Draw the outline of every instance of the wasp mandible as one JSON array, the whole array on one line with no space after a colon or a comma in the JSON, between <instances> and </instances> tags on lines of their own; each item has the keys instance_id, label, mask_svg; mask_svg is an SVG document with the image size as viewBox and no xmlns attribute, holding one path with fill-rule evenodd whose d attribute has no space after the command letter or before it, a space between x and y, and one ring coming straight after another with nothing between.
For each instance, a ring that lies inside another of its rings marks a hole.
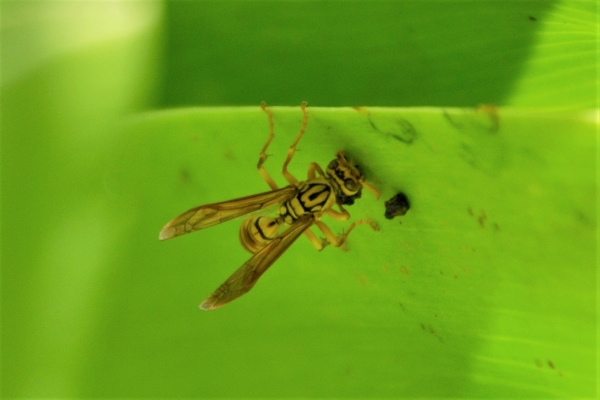
<instances>
[{"instance_id":1,"label":"wasp mandible","mask_svg":"<svg viewBox=\"0 0 600 400\"><path fill-rule=\"evenodd\" d=\"M363 187L372 192L379 200L379 192L365 181L362 173L358 166L346 158L344 151L338 151L334 160L329 163L325 171L316 163L311 163L308 168L307 180L299 181L287 169L295 153L297 144L304 134L307 125L308 115L305 101L301 106L303 117L300 132L289 149L281 171L289 185L280 189L263 166L267 158L266 152L274 136L274 125L272 112L263 101L261 108L268 115L269 129L269 136L260 154L257 166L258 171L270 187L270 191L228 201L200 206L192 209L176 217L165 225L158 236L161 241L215 225L274 205L279 204L277 217L261 216L249 216L242 223L239 235L242 246L254 255L236 271L200 305L200 309L209 310L220 307L248 292L262 275L291 245L300 235L305 234L317 250L321 250L328 244L338 247L343 245L351 231L358 225L368 224L375 230L379 229L373 221L365 219L352 223L346 232L337 237L321 219L325 215L340 221L348 220L350 215L344 206L353 204L356 199L360 198ZM326 237L320 240L310 229L314 224ZM332 209L335 205L339 210Z\"/></svg>"}]
</instances>

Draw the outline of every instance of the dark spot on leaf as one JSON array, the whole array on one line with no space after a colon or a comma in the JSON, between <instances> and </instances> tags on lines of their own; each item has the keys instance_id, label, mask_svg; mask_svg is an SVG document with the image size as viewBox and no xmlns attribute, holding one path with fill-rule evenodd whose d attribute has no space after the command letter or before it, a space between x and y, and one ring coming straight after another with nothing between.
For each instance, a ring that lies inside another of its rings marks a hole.
<instances>
[{"instance_id":1,"label":"dark spot on leaf","mask_svg":"<svg viewBox=\"0 0 600 400\"><path fill-rule=\"evenodd\" d=\"M434 329L430 324L426 326L425 324L421 323L421 327L424 331L428 332L437 338L440 342L444 343L443 339Z\"/></svg>"},{"instance_id":2,"label":"dark spot on leaf","mask_svg":"<svg viewBox=\"0 0 600 400\"><path fill-rule=\"evenodd\" d=\"M481 210L480 215L478 218L478 222L479 226L483 229L485 228L485 221L487 217L485 211L483 210Z\"/></svg>"},{"instance_id":3,"label":"dark spot on leaf","mask_svg":"<svg viewBox=\"0 0 600 400\"><path fill-rule=\"evenodd\" d=\"M446 111L444 109L443 115L446 120L455 128L460 130L461 129L463 128L463 125L454 120L450 114Z\"/></svg>"},{"instance_id":4,"label":"dark spot on leaf","mask_svg":"<svg viewBox=\"0 0 600 400\"><path fill-rule=\"evenodd\" d=\"M180 171L180 179L185 183L186 183L190 182L191 178L191 172L186 168L182 168Z\"/></svg>"},{"instance_id":5,"label":"dark spot on leaf","mask_svg":"<svg viewBox=\"0 0 600 400\"><path fill-rule=\"evenodd\" d=\"M535 359L535 362L537 367L542 368L543 366L543 364L541 360L537 359Z\"/></svg>"},{"instance_id":6,"label":"dark spot on leaf","mask_svg":"<svg viewBox=\"0 0 600 400\"><path fill-rule=\"evenodd\" d=\"M396 120L396 121L400 129L397 133L390 132L389 134L395 139L407 144L411 144L416 139L417 135L416 129L414 127L410 122L404 119L400 118Z\"/></svg>"},{"instance_id":7,"label":"dark spot on leaf","mask_svg":"<svg viewBox=\"0 0 600 400\"><path fill-rule=\"evenodd\" d=\"M401 118L387 118L380 116L375 120L370 112L368 115L368 120L372 128L379 133L386 135L406 144L412 144L418 135L416 130L412 123L405 119Z\"/></svg>"},{"instance_id":8,"label":"dark spot on leaf","mask_svg":"<svg viewBox=\"0 0 600 400\"><path fill-rule=\"evenodd\" d=\"M476 112L486 114L488 115L491 123L489 127L489 132L493 133L497 133L499 129L500 125L500 120L499 118L497 106L493 104L483 104L476 107Z\"/></svg>"},{"instance_id":9,"label":"dark spot on leaf","mask_svg":"<svg viewBox=\"0 0 600 400\"><path fill-rule=\"evenodd\" d=\"M404 193L400 192L385 202L385 212L384 216L388 219L392 219L397 216L401 216L405 215L410 208L409 200Z\"/></svg>"},{"instance_id":10,"label":"dark spot on leaf","mask_svg":"<svg viewBox=\"0 0 600 400\"><path fill-rule=\"evenodd\" d=\"M225 159L226 159L230 161L234 161L236 160L236 156L235 155L231 150L227 150L224 154Z\"/></svg>"}]
</instances>

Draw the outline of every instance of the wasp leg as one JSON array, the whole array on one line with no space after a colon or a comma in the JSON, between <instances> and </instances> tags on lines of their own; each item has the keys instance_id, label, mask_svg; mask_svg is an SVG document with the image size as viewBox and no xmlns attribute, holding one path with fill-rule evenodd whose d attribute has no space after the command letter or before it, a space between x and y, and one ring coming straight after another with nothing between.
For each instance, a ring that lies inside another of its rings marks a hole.
<instances>
[{"instance_id":1,"label":"wasp leg","mask_svg":"<svg viewBox=\"0 0 600 400\"><path fill-rule=\"evenodd\" d=\"M328 243L329 243L336 247L339 247L343 245L347 239L347 238L350 233L356 226L364 224L369 224L374 231L379 231L378 225L374 222L368 219L364 219L352 223L346 232L338 236L336 236L326 224L320 221L316 221L317 227L322 231L326 238Z\"/></svg>"},{"instance_id":2,"label":"wasp leg","mask_svg":"<svg viewBox=\"0 0 600 400\"><path fill-rule=\"evenodd\" d=\"M268 156L266 153L266 151L274 137L274 126L273 117L271 111L266 107L266 103L262 101L261 105L261 109L267 114L269 123L269 136L267 141L260 153L259 160L257 164L257 168L259 172L263 178L271 188L273 190L277 190L278 186L263 166Z\"/></svg>"},{"instance_id":3,"label":"wasp leg","mask_svg":"<svg viewBox=\"0 0 600 400\"><path fill-rule=\"evenodd\" d=\"M318 173L321 177L325 177L325 175L322 169L317 163L313 162L309 165L308 173L307 171L307 176L309 180L315 179L317 178L316 174Z\"/></svg>"},{"instance_id":4,"label":"wasp leg","mask_svg":"<svg viewBox=\"0 0 600 400\"><path fill-rule=\"evenodd\" d=\"M308 238L317 250L320 251L329 243L327 239L322 239L320 240L311 230L307 229L304 233Z\"/></svg>"},{"instance_id":5,"label":"wasp leg","mask_svg":"<svg viewBox=\"0 0 600 400\"><path fill-rule=\"evenodd\" d=\"M326 212L327 215L331 218L335 220L342 221L349 220L350 216L349 212L342 207L342 206L338 204L339 209L340 208L341 212L335 210L330 208Z\"/></svg>"},{"instance_id":6,"label":"wasp leg","mask_svg":"<svg viewBox=\"0 0 600 400\"><path fill-rule=\"evenodd\" d=\"M290 147L285 161L282 169L282 173L286 179L290 184L295 184L299 182L292 174L288 172L287 167L294 155L296 150L296 146L299 141L302 137L305 131L307 125L308 113L306 110L307 102L302 102L301 109L303 113L303 119L299 134L294 142Z\"/></svg>"}]
</instances>

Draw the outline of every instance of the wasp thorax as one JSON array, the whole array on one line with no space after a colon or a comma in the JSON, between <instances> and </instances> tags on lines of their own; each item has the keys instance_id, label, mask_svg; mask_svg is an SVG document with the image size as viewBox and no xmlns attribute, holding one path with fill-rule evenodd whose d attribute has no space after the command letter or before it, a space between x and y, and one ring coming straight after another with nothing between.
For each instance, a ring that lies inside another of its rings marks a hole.
<instances>
[{"instance_id":1,"label":"wasp thorax","mask_svg":"<svg viewBox=\"0 0 600 400\"><path fill-rule=\"evenodd\" d=\"M336 183L336 191L337 203L343 205L352 205L355 199L361 198L362 184L362 174L357 166L346 159L344 152L341 151L335 154L337 158L329 163L326 172L329 177Z\"/></svg>"},{"instance_id":2,"label":"wasp thorax","mask_svg":"<svg viewBox=\"0 0 600 400\"><path fill-rule=\"evenodd\" d=\"M277 237L280 225L280 221L276 218L259 216L246 218L241 225L239 236L242 246L250 253L255 254L266 246Z\"/></svg>"}]
</instances>

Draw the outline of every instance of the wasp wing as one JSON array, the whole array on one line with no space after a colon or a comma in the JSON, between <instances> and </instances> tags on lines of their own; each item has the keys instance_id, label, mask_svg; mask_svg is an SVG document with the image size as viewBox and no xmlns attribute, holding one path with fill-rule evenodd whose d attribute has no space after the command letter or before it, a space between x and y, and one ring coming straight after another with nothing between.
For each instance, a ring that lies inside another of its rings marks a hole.
<instances>
[{"instance_id":1,"label":"wasp wing","mask_svg":"<svg viewBox=\"0 0 600 400\"><path fill-rule=\"evenodd\" d=\"M293 197L297 192L296 186L288 186L284 188L223 202L205 205L191 209L176 217L164 226L159 235L159 240L165 240L201 229L215 225L284 201L286 199Z\"/></svg>"},{"instance_id":2,"label":"wasp wing","mask_svg":"<svg viewBox=\"0 0 600 400\"><path fill-rule=\"evenodd\" d=\"M205 300L200 304L200 308L206 310L211 310L222 306L239 297L251 289L262 275L291 245L303 232L311 226L314 221L313 216L307 216L297 221L244 264L237 270L217 289Z\"/></svg>"}]
</instances>

